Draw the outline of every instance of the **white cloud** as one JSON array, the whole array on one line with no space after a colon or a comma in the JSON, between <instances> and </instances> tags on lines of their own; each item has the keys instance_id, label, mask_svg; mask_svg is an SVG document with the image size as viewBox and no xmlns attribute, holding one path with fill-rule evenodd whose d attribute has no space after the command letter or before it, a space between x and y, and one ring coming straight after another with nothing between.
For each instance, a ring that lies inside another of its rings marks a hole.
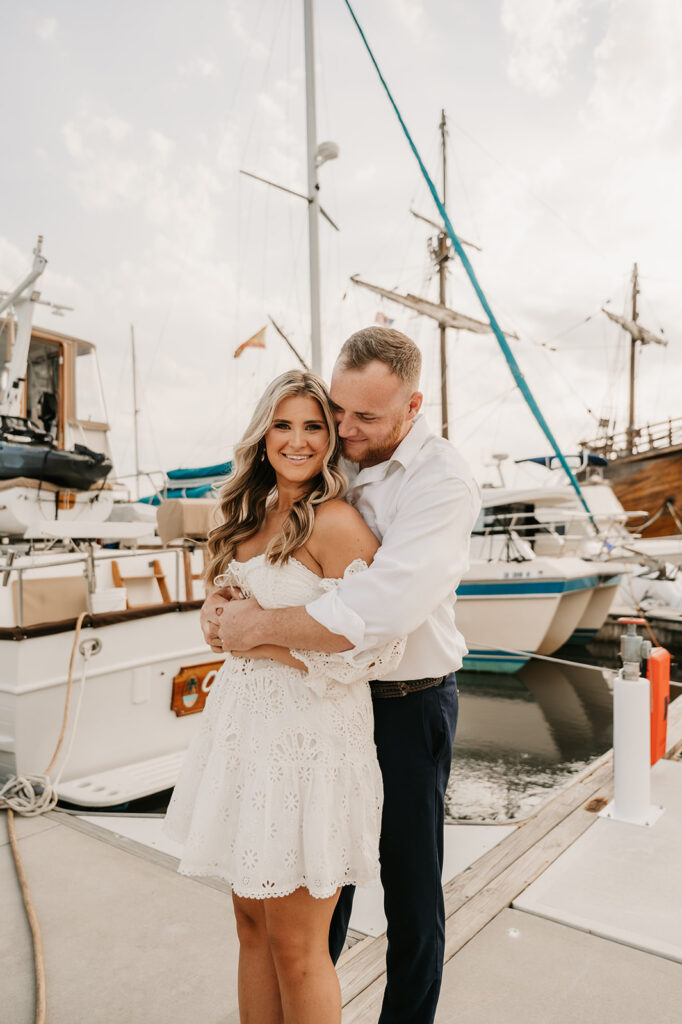
<instances>
[{"instance_id":1,"label":"white cloud","mask_svg":"<svg viewBox=\"0 0 682 1024\"><path fill-rule=\"evenodd\" d=\"M549 96L556 92L562 79L565 75L571 53L583 40L586 21L585 12L586 0L503 0L501 12L502 26L511 38L512 47L508 63L508 72L512 81L530 91Z\"/></svg>"},{"instance_id":2,"label":"white cloud","mask_svg":"<svg viewBox=\"0 0 682 1024\"><path fill-rule=\"evenodd\" d=\"M218 79L223 76L218 65L213 59L200 56L196 56L180 66L180 74L184 76L211 79Z\"/></svg>"},{"instance_id":3,"label":"white cloud","mask_svg":"<svg viewBox=\"0 0 682 1024\"><path fill-rule=\"evenodd\" d=\"M175 147L175 143L160 131L152 129L149 133L149 142L153 152L157 155L164 166L167 164Z\"/></svg>"},{"instance_id":4,"label":"white cloud","mask_svg":"<svg viewBox=\"0 0 682 1024\"><path fill-rule=\"evenodd\" d=\"M195 237L212 230L213 211L210 196L220 188L216 175L191 160L180 163L170 160L175 148L174 141L157 129L134 130L128 122L116 114L82 111L63 125L62 134L68 154L72 160L70 179L85 209L108 209L140 206L147 219L157 225L175 224L180 228L191 228Z\"/></svg>"},{"instance_id":5,"label":"white cloud","mask_svg":"<svg viewBox=\"0 0 682 1024\"><path fill-rule=\"evenodd\" d=\"M630 140L659 137L669 133L678 144L682 135L682 66L680 56L682 49L682 5L676 0L651 0L646 5L634 0L612 0L609 20L604 37L595 50L595 81L588 103L587 124L593 123L598 130L613 133L626 132Z\"/></svg>"},{"instance_id":6,"label":"white cloud","mask_svg":"<svg viewBox=\"0 0 682 1024\"><path fill-rule=\"evenodd\" d=\"M412 32L418 31L422 27L424 15L424 6L421 0L392 0L391 5L391 9L405 28Z\"/></svg>"},{"instance_id":7,"label":"white cloud","mask_svg":"<svg viewBox=\"0 0 682 1024\"><path fill-rule=\"evenodd\" d=\"M263 40L252 34L246 29L243 16L238 4L232 2L228 9L228 22L232 38L244 49L251 60L266 60L269 56L269 49Z\"/></svg>"},{"instance_id":8,"label":"white cloud","mask_svg":"<svg viewBox=\"0 0 682 1024\"><path fill-rule=\"evenodd\" d=\"M43 17L38 23L35 30L38 37L44 42L48 42L55 38L57 32L58 24L56 19L52 17Z\"/></svg>"},{"instance_id":9,"label":"white cloud","mask_svg":"<svg viewBox=\"0 0 682 1024\"><path fill-rule=\"evenodd\" d=\"M131 197L135 193L137 181L142 177L145 167L133 153L121 150L121 145L131 133L130 125L116 116L99 116L87 112L66 122L61 129L68 155L72 158L73 168L71 176L72 182L86 208L107 207Z\"/></svg>"}]
</instances>

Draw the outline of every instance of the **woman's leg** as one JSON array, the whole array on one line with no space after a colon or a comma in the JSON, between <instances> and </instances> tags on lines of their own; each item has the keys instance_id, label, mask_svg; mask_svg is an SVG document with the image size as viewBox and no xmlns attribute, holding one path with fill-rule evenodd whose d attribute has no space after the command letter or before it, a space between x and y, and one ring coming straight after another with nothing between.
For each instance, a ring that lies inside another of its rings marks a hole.
<instances>
[{"instance_id":1,"label":"woman's leg","mask_svg":"<svg viewBox=\"0 0 682 1024\"><path fill-rule=\"evenodd\" d=\"M270 901L242 898L233 894L233 902L240 946L238 972L238 996L240 1020L241 1024L283 1024L284 1019L277 975L272 957L266 924L265 903Z\"/></svg>"},{"instance_id":2,"label":"woman's leg","mask_svg":"<svg viewBox=\"0 0 682 1024\"><path fill-rule=\"evenodd\" d=\"M266 926L278 979L285 1024L341 1024L341 998L339 982L329 953L329 931L331 919L340 891L328 899L318 899L311 896L307 889L300 888L289 896L264 900Z\"/></svg>"}]
</instances>

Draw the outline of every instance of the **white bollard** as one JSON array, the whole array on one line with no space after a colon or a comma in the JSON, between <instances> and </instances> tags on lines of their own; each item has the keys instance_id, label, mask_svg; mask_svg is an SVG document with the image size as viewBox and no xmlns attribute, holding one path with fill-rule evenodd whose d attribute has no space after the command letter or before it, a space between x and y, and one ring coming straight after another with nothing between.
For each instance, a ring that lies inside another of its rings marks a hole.
<instances>
[{"instance_id":1,"label":"white bollard","mask_svg":"<svg viewBox=\"0 0 682 1024\"><path fill-rule=\"evenodd\" d=\"M622 669L614 683L614 712L613 735L614 761L614 788L613 817L617 820L639 824L644 824L650 812L650 688L649 681L639 676L639 665L636 665L637 679L626 678Z\"/></svg>"},{"instance_id":2,"label":"white bollard","mask_svg":"<svg viewBox=\"0 0 682 1024\"><path fill-rule=\"evenodd\" d=\"M651 644L637 635L635 626L640 620L630 620L627 634L621 638L621 652L623 666L614 683L613 699L614 709L613 741L614 757L614 799L601 814L614 820L639 825L652 825L663 811L661 807L652 806L650 798L651 742L651 693L649 680L640 676L640 662L650 656Z\"/></svg>"}]
</instances>

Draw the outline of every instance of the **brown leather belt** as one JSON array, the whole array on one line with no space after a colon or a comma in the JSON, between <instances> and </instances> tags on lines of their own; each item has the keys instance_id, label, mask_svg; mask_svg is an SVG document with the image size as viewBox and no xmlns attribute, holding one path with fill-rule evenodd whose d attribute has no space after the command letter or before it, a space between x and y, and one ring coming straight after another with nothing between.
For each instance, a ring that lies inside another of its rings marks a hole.
<instances>
[{"instance_id":1,"label":"brown leather belt","mask_svg":"<svg viewBox=\"0 0 682 1024\"><path fill-rule=\"evenodd\" d=\"M445 677L440 677L424 678L415 680L395 681L370 681L370 685L372 697L377 698L385 698L404 697L411 693L420 691L440 685Z\"/></svg>"}]
</instances>

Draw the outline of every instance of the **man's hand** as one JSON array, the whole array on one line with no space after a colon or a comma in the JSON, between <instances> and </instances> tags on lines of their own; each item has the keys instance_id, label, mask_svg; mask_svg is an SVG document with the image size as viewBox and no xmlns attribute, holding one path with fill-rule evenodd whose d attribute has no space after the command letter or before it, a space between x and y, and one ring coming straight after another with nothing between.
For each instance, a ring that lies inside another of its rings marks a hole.
<instances>
[{"instance_id":1,"label":"man's hand","mask_svg":"<svg viewBox=\"0 0 682 1024\"><path fill-rule=\"evenodd\" d=\"M233 587L226 587L213 593L206 598L200 612L200 622L205 641L214 653L225 653L218 633L220 617L230 601L244 599L240 589Z\"/></svg>"}]
</instances>

